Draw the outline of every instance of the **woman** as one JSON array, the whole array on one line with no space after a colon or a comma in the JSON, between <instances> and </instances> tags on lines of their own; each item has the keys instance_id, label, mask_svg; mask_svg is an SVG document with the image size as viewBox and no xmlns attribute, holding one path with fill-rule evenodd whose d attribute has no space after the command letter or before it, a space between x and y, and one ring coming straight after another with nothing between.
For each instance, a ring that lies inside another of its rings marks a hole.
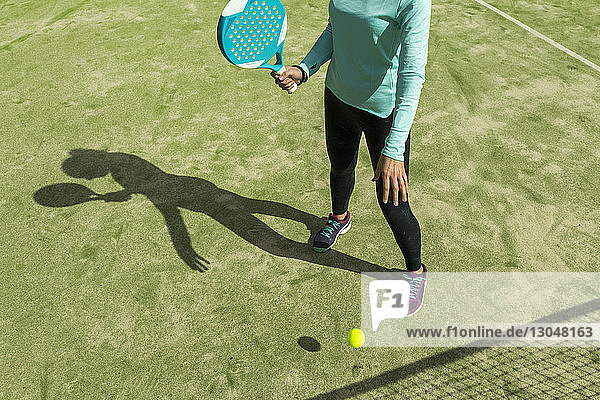
<instances>
[{"instance_id":1,"label":"woman","mask_svg":"<svg viewBox=\"0 0 600 400\"><path fill-rule=\"evenodd\" d=\"M294 82L302 84L318 71L321 65L330 59L325 82L325 125L327 150L331 165L330 180L332 211L326 224L314 238L313 249L320 252L326 251L333 246L338 237L350 228L351 222L348 207L350 196L354 186L354 172L361 135L364 131L374 171L378 202L404 256L413 295L418 299L410 308L416 311L421 302L425 283L426 267L421 262L421 236L419 224L408 204L408 178L410 130L416 111L425 73L431 9L431 0L331 0L329 4L329 23L312 48L299 65L291 66L281 75L272 74L277 84L284 90L290 89Z\"/></svg>"}]
</instances>

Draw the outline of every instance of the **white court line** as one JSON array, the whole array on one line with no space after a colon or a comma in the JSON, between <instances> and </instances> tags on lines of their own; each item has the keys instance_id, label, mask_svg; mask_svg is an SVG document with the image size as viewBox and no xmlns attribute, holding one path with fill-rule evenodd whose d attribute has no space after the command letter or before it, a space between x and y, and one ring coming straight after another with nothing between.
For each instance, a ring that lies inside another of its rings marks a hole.
<instances>
[{"instance_id":1,"label":"white court line","mask_svg":"<svg viewBox=\"0 0 600 400\"><path fill-rule=\"evenodd\" d=\"M594 69L600 73L600 66L594 63L572 51L551 39L519 21L507 14L482 0L474 0L484 6L521 27L529 32L534 35L542 39L560 50L573 57Z\"/></svg>"}]
</instances>

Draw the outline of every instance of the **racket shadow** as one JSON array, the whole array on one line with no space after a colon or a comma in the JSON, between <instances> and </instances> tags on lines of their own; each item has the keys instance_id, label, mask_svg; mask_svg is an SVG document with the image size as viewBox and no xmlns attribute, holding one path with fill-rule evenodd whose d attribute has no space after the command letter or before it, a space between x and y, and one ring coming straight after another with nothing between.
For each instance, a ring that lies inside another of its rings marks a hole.
<instances>
[{"instance_id":1,"label":"racket shadow","mask_svg":"<svg viewBox=\"0 0 600 400\"><path fill-rule=\"evenodd\" d=\"M141 194L147 197L162 214L175 250L181 259L192 269L202 271L208 269L209 261L197 254L193 248L187 226L182 217L180 208L202 213L217 221L230 231L257 247L276 256L306 261L311 263L358 273L365 272L390 271L383 267L332 249L325 253L316 253L309 246L316 232L323 226L325 219L282 203L245 197L218 187L210 181L201 178L167 173L146 160L132 154L94 150L79 149L70 151L71 157L63 162L62 168L65 173L74 178L94 179L109 175L123 187L123 191L102 195L104 199L114 197L121 201L126 201L131 194ZM283 218L303 224L310 233L308 241L300 242L284 237L254 215L261 214ZM39 198L33 197L38 203L44 205Z\"/></svg>"},{"instance_id":2,"label":"racket shadow","mask_svg":"<svg viewBox=\"0 0 600 400\"><path fill-rule=\"evenodd\" d=\"M43 187L34 193L33 197L36 203L48 207L66 207L91 201L101 199L98 194L94 192L85 186L74 183L58 183Z\"/></svg>"}]
</instances>

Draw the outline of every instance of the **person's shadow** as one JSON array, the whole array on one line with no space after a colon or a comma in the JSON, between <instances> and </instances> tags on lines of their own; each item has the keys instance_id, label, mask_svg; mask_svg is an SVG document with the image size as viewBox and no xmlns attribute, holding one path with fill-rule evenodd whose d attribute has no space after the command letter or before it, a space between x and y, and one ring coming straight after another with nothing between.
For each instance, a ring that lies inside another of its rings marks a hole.
<instances>
[{"instance_id":1,"label":"person's shadow","mask_svg":"<svg viewBox=\"0 0 600 400\"><path fill-rule=\"evenodd\" d=\"M278 202L248 198L218 187L205 179L166 173L146 160L132 154L85 149L70 150L71 156L62 163L62 170L73 178L95 179L109 175L124 188L120 191L96 196L95 200L122 202L129 200L132 194L142 194L150 200L163 216L176 252L183 261L194 270L203 271L207 269L208 261L196 253L192 246L190 237L179 208L183 208L208 215L239 236L259 248L277 256L298 259L325 266L338 268L354 272L384 272L390 270L332 249L325 253L315 253L308 244L324 223L324 219ZM46 206L67 206L94 199L90 190L78 184L54 184L38 190L33 197L37 203ZM311 234L307 242L298 242L282 236L252 214L264 214L292 220L304 224ZM73 198L54 199L58 188L63 188L61 195ZM81 188L86 199L77 199L77 186ZM227 240L226 234L210 240Z\"/></svg>"}]
</instances>

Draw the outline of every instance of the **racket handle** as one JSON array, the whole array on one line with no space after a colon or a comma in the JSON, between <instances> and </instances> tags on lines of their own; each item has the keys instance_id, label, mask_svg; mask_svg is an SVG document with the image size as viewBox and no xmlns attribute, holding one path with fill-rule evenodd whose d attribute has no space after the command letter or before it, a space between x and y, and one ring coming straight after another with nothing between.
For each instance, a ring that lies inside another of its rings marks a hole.
<instances>
[{"instance_id":1,"label":"racket handle","mask_svg":"<svg viewBox=\"0 0 600 400\"><path fill-rule=\"evenodd\" d=\"M297 90L298 86L294 81L293 86L293 87L287 91L289 95L293 93ZM283 72L287 71L286 70L285 66L283 66L277 71L276 72L276 73L279 77Z\"/></svg>"},{"instance_id":2,"label":"racket handle","mask_svg":"<svg viewBox=\"0 0 600 400\"><path fill-rule=\"evenodd\" d=\"M291 94L295 92L298 87L298 85L294 82L293 86L289 91L288 89L288 94Z\"/></svg>"}]
</instances>

